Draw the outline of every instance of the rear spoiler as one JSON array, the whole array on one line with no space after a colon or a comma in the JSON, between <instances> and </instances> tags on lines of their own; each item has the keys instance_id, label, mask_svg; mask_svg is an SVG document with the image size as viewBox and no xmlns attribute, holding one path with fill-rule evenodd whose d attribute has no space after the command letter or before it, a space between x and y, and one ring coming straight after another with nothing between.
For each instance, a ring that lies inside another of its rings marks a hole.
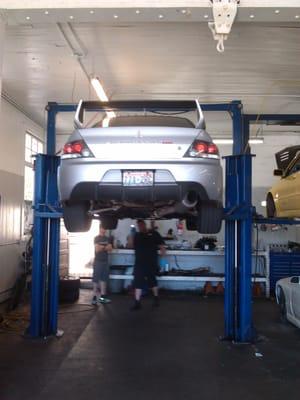
<instances>
[{"instance_id":1,"label":"rear spoiler","mask_svg":"<svg viewBox=\"0 0 300 400\"><path fill-rule=\"evenodd\" d=\"M275 156L278 169L285 171L294 158L297 156L300 151L300 146L298 145L294 146L288 147L276 153Z\"/></svg>"},{"instance_id":2,"label":"rear spoiler","mask_svg":"<svg viewBox=\"0 0 300 400\"><path fill-rule=\"evenodd\" d=\"M86 112L105 112L128 111L146 111L153 112L157 111L166 112L181 112L197 111L198 116L198 120L196 124L196 128L201 129L205 129L205 122L203 113L200 104L198 100L134 100L101 102L99 101L86 101L80 100L75 115L74 123L76 128L83 128L84 114Z\"/></svg>"}]
</instances>

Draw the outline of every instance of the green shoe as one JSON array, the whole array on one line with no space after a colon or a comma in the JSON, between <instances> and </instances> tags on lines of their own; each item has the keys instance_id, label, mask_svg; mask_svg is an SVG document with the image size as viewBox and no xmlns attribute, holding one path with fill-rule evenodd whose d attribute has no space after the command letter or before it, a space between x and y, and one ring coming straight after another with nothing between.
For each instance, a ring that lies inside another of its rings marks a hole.
<instances>
[{"instance_id":1,"label":"green shoe","mask_svg":"<svg viewBox=\"0 0 300 400\"><path fill-rule=\"evenodd\" d=\"M93 305L97 305L97 297L95 296L94 295L91 303Z\"/></svg>"},{"instance_id":2,"label":"green shoe","mask_svg":"<svg viewBox=\"0 0 300 400\"><path fill-rule=\"evenodd\" d=\"M111 303L111 300L106 297L101 297L103 296L99 297L99 303L103 304L107 304Z\"/></svg>"}]
</instances>

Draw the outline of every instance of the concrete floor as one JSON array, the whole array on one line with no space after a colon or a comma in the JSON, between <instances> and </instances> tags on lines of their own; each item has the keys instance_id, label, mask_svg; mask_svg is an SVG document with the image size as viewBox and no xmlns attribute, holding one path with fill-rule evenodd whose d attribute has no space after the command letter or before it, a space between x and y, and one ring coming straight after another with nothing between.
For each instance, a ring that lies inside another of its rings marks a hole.
<instances>
[{"instance_id":1,"label":"concrete floor","mask_svg":"<svg viewBox=\"0 0 300 400\"><path fill-rule=\"evenodd\" d=\"M161 308L152 309L150 299L145 299L143 309L138 312L130 312L131 297L114 294L112 304L92 309L88 306L76 305L62 308L59 325L66 332L61 339L54 338L44 341L25 340L16 334L0 334L0 400L7 400L54 400L85 400L90 399L113 400L160 399L164 400L235 399L249 400L270 399L275 400L287 397L291 400L299 398L300 382L300 329L279 323L277 306L271 301L260 300L255 302L254 311L256 325L264 340L254 345L235 345L217 340L223 332L223 298L204 298L193 295L163 295ZM90 292L82 291L81 302L89 300ZM254 353L261 353L263 357L257 357Z\"/></svg>"}]
</instances>

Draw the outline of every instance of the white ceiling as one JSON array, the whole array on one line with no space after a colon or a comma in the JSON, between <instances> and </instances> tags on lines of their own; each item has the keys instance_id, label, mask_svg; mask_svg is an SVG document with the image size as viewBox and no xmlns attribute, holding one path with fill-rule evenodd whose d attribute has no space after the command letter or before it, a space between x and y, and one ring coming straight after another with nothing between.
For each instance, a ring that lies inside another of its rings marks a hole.
<instances>
[{"instance_id":1,"label":"white ceiling","mask_svg":"<svg viewBox=\"0 0 300 400\"><path fill-rule=\"evenodd\" d=\"M95 74L99 76L110 99L133 99L140 98L183 99L198 98L203 102L230 101L234 99L242 100L245 113L300 113L300 22L246 23L235 23L229 38L225 44L225 54L219 54L206 23L186 21L174 22L123 22L119 20L110 23L104 22L62 23L60 27L55 23L28 23L9 25L7 28L3 72L3 88L6 94L22 107L39 124L44 125L45 119L44 108L48 101L65 102L77 102L80 98L89 99L95 98L86 76L78 60L78 56L88 75ZM71 119L61 115L58 121L59 130L70 131L72 127ZM216 119L216 115L209 115L208 120ZM222 121L223 116L217 116L218 121ZM71 43L71 49L65 39ZM217 130L222 131L222 124Z\"/></svg>"}]
</instances>

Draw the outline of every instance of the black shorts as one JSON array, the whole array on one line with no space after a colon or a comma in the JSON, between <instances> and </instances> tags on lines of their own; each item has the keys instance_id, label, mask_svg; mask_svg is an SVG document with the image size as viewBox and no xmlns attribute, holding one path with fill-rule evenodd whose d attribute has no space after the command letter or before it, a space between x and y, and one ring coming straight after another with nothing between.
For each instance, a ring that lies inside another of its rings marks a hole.
<instances>
[{"instance_id":1,"label":"black shorts","mask_svg":"<svg viewBox=\"0 0 300 400\"><path fill-rule=\"evenodd\" d=\"M146 271L140 268L135 267L134 271L134 275L133 286L137 289L139 289L152 288L157 286L157 281L155 272L150 271Z\"/></svg>"},{"instance_id":2,"label":"black shorts","mask_svg":"<svg viewBox=\"0 0 300 400\"><path fill-rule=\"evenodd\" d=\"M97 283L100 281L104 282L108 282L109 280L109 266L107 263L95 262L93 270L93 277L92 281L95 283Z\"/></svg>"}]
</instances>

